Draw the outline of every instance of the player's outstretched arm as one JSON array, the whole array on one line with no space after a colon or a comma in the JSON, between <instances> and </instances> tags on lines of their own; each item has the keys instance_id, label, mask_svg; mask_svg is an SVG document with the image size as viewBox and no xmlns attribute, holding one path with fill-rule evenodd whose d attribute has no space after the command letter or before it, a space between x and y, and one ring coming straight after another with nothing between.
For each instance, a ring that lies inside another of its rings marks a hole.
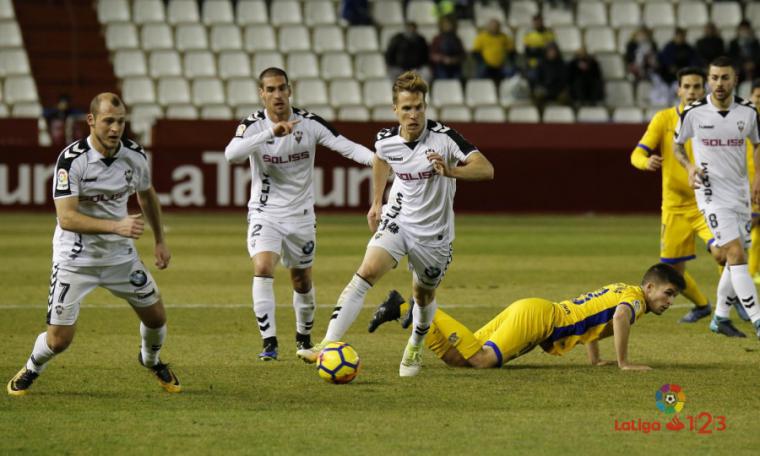
<instances>
[{"instance_id":1,"label":"player's outstretched arm","mask_svg":"<svg viewBox=\"0 0 760 456\"><path fill-rule=\"evenodd\" d=\"M78 211L78 196L72 196L73 197L59 198L55 199L56 213L59 225L62 229L82 234L116 234L125 237L136 239L140 237L144 230L144 222L141 214L130 215L119 220L110 220L91 217L83 214Z\"/></svg>"},{"instance_id":2,"label":"player's outstretched arm","mask_svg":"<svg viewBox=\"0 0 760 456\"><path fill-rule=\"evenodd\" d=\"M384 193L390 171L390 165L375 154L373 156L372 167L373 171L372 176L372 203L367 216L369 228L371 232L375 232L380 222Z\"/></svg>"},{"instance_id":3,"label":"player's outstretched arm","mask_svg":"<svg viewBox=\"0 0 760 456\"><path fill-rule=\"evenodd\" d=\"M154 234L155 252L155 265L160 269L164 269L168 266L171 256L171 254L166 244L162 221L162 216L160 203L153 187L137 193L138 202Z\"/></svg>"},{"instance_id":4,"label":"player's outstretched arm","mask_svg":"<svg viewBox=\"0 0 760 456\"><path fill-rule=\"evenodd\" d=\"M478 181L492 180L494 177L494 170L493 166L487 158L479 151L474 151L468 155L463 165L453 167L449 167L441 155L437 153L432 153L428 154L428 158L433 165L435 172L440 175L461 180Z\"/></svg>"},{"instance_id":5,"label":"player's outstretched arm","mask_svg":"<svg viewBox=\"0 0 760 456\"><path fill-rule=\"evenodd\" d=\"M632 311L629 305L618 305L613 318L613 326L614 342L617 358L618 367L623 370L651 370L649 366L631 364L628 360L628 345L631 325Z\"/></svg>"},{"instance_id":6,"label":"player's outstretched arm","mask_svg":"<svg viewBox=\"0 0 760 456\"><path fill-rule=\"evenodd\" d=\"M320 138L320 144L330 149L339 153L345 157L358 163L368 166L372 166L374 153L366 147L350 140L344 136L334 134L325 127L324 131Z\"/></svg>"}]
</instances>

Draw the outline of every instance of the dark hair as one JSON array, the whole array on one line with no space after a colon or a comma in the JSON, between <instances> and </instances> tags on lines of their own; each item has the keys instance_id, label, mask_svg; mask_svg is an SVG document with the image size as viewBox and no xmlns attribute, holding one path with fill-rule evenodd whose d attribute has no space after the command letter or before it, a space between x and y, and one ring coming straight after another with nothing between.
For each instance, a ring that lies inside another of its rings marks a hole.
<instances>
[{"instance_id":1,"label":"dark hair","mask_svg":"<svg viewBox=\"0 0 760 456\"><path fill-rule=\"evenodd\" d=\"M706 79L706 75L704 69L694 66L690 66L679 69L677 73L677 79L679 87L682 81L681 80L684 76L695 75L701 77L703 84Z\"/></svg>"},{"instance_id":2,"label":"dark hair","mask_svg":"<svg viewBox=\"0 0 760 456\"><path fill-rule=\"evenodd\" d=\"M116 107L124 106L126 110L126 107L123 102L118 95L113 93L105 92L97 95L91 100L90 107L90 114L95 116L99 113L100 109L101 102L104 100L110 101L111 106Z\"/></svg>"},{"instance_id":3,"label":"dark hair","mask_svg":"<svg viewBox=\"0 0 760 456\"><path fill-rule=\"evenodd\" d=\"M755 90L755 89L760 88L760 78L757 78L753 80L751 84L751 88L750 93Z\"/></svg>"},{"instance_id":4,"label":"dark hair","mask_svg":"<svg viewBox=\"0 0 760 456\"><path fill-rule=\"evenodd\" d=\"M732 59L726 56L720 56L711 61L709 66L722 67L732 67L735 71L734 63Z\"/></svg>"},{"instance_id":5,"label":"dark hair","mask_svg":"<svg viewBox=\"0 0 760 456\"><path fill-rule=\"evenodd\" d=\"M284 77L287 85L289 85L289 79L287 73L283 70L279 68L275 67L269 67L261 72L258 79L259 88L263 88L263 80L265 77L280 76Z\"/></svg>"},{"instance_id":6,"label":"dark hair","mask_svg":"<svg viewBox=\"0 0 760 456\"><path fill-rule=\"evenodd\" d=\"M686 287L686 283L684 278L681 273L668 264L663 263L659 263L652 266L647 270L642 279L642 285L652 282L659 283L668 283L674 285L678 288L679 292L684 290Z\"/></svg>"}]
</instances>

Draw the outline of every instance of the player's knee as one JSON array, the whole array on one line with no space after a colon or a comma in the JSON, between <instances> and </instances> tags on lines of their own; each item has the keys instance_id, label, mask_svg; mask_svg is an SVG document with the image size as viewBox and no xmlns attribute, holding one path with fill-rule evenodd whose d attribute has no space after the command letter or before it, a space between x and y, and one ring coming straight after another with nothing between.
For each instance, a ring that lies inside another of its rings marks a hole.
<instances>
[{"instance_id":1,"label":"player's knee","mask_svg":"<svg viewBox=\"0 0 760 456\"><path fill-rule=\"evenodd\" d=\"M293 288L297 293L304 294L309 292L312 287L312 283L311 278L309 274L301 273L294 273L290 275Z\"/></svg>"},{"instance_id":2,"label":"player's knee","mask_svg":"<svg viewBox=\"0 0 760 456\"><path fill-rule=\"evenodd\" d=\"M493 351L480 349L481 350L467 360L470 365L471 366L476 369L482 369L495 367L497 365L498 361Z\"/></svg>"},{"instance_id":3,"label":"player's knee","mask_svg":"<svg viewBox=\"0 0 760 456\"><path fill-rule=\"evenodd\" d=\"M67 349L70 345L73 340L73 335L70 336L66 335L52 335L48 334L47 341L48 346L53 352L57 354L61 353Z\"/></svg>"}]
</instances>

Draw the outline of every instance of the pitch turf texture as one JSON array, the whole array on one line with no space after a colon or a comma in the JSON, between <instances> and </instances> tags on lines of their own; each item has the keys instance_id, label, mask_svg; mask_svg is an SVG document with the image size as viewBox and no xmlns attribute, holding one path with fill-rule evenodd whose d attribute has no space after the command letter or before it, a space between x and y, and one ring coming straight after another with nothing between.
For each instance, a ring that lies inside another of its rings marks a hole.
<instances>
[{"instance_id":1,"label":"pitch turf texture","mask_svg":"<svg viewBox=\"0 0 760 456\"><path fill-rule=\"evenodd\" d=\"M78 334L69 350L54 360L26 397L0 399L0 453L125 454L150 453L181 454L243 453L256 454L757 454L759 342L753 337L740 340L710 334L705 320L691 326L676 323L686 310L686 299L660 317L649 315L632 327L630 359L653 366L651 372L623 372L614 367L590 367L583 346L564 357L554 357L537 350L500 369L477 371L447 367L426 350L423 374L415 378L398 378L398 365L408 333L392 322L371 335L365 331L373 309L392 287L408 293L411 279L404 262L369 293L366 306L345 339L356 347L364 367L352 385L331 385L320 380L313 366L303 365L294 355L294 322L287 272L279 267L275 282L281 360L269 363L259 362L260 340L250 307L251 266L246 256L244 214L170 215L164 216L173 257L169 270L155 272L149 232L138 244L143 259L150 264L168 307L169 335L161 356L173 365L185 389L179 395L166 394L136 360L139 342L138 321L128 306L101 289L89 296L80 314ZM439 291L439 304L474 329L520 297L568 298L611 281L635 282L658 255L658 217L458 216L454 260ZM44 322L54 216L46 215L3 215L0 225L0 334L0 372L6 381L23 365ZM359 264L369 235L362 216L320 216L314 280L319 304L314 336L322 337L336 298ZM686 393L685 407L679 415L686 428L675 433L663 426L673 418L657 410L654 393L664 384L679 384ZM688 267L712 298L718 278L715 266L702 253ZM647 433L615 429L634 424L659 422L663 429ZM611 340L600 343L604 358L614 357ZM711 435L689 431L691 415L697 428L713 429ZM726 429L715 421L707 425L707 414L725 417ZM750 325L742 322L738 326L752 337Z\"/></svg>"}]
</instances>

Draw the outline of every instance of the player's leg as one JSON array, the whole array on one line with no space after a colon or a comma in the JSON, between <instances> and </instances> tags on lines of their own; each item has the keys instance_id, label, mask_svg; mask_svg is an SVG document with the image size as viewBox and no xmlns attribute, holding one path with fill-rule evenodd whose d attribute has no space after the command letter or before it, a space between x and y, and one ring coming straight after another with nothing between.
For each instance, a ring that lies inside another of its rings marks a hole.
<instances>
[{"instance_id":1,"label":"player's leg","mask_svg":"<svg viewBox=\"0 0 760 456\"><path fill-rule=\"evenodd\" d=\"M749 272L756 284L760 285L760 215L753 211L752 227L751 232L751 241L748 256L748 266Z\"/></svg>"},{"instance_id":2,"label":"player's leg","mask_svg":"<svg viewBox=\"0 0 760 456\"><path fill-rule=\"evenodd\" d=\"M448 365L466 367L488 367L483 364L483 356L488 353L481 353L484 349L484 340L479 340L471 330L441 309L437 309L427 336L424 341L425 345Z\"/></svg>"},{"instance_id":3,"label":"player's leg","mask_svg":"<svg viewBox=\"0 0 760 456\"><path fill-rule=\"evenodd\" d=\"M314 324L315 304L315 293L312 281L312 266L314 259L316 247L316 226L312 220L304 222L288 224L287 234L283 239L282 262L285 267L289 268L293 290L293 304L296 320L296 350L312 348L311 333Z\"/></svg>"},{"instance_id":4,"label":"player's leg","mask_svg":"<svg viewBox=\"0 0 760 456\"><path fill-rule=\"evenodd\" d=\"M249 221L247 236L248 253L251 258L254 272L252 284L252 306L262 340L263 350L258 355L259 359L263 361L277 360L278 349L277 332L275 316L275 300L273 283L275 268L280 257L284 237L278 225L267 220L251 217Z\"/></svg>"}]
</instances>

